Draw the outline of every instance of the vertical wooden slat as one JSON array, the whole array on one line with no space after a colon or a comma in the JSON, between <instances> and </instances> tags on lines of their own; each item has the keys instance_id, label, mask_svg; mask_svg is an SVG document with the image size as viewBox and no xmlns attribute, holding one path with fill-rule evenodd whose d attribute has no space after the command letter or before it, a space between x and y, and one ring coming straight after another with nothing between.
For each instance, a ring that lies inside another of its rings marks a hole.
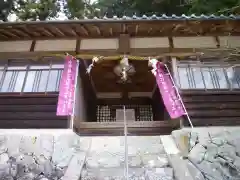
<instances>
[{"instance_id":1,"label":"vertical wooden slat","mask_svg":"<svg viewBox=\"0 0 240 180\"><path fill-rule=\"evenodd\" d=\"M119 46L118 51L119 53L128 54L130 53L130 38L129 34L121 34L119 37Z\"/></svg>"},{"instance_id":2,"label":"vertical wooden slat","mask_svg":"<svg viewBox=\"0 0 240 180\"><path fill-rule=\"evenodd\" d=\"M34 51L36 44L36 40L33 40L31 44L30 51L30 52L34 52Z\"/></svg>"},{"instance_id":3,"label":"vertical wooden slat","mask_svg":"<svg viewBox=\"0 0 240 180\"><path fill-rule=\"evenodd\" d=\"M80 53L81 39L77 39L76 44L76 49L75 50L76 54L79 54Z\"/></svg>"}]
</instances>

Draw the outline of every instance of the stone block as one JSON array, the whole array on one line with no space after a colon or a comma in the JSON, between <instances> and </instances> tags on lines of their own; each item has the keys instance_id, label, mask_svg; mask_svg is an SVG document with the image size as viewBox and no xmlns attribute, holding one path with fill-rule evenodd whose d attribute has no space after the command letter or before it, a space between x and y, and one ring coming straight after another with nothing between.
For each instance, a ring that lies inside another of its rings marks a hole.
<instances>
[{"instance_id":1,"label":"stone block","mask_svg":"<svg viewBox=\"0 0 240 180\"><path fill-rule=\"evenodd\" d=\"M142 162L145 167L150 168L158 168L167 167L169 164L167 155L166 155L150 154L148 155L143 155L142 158Z\"/></svg>"},{"instance_id":2,"label":"stone block","mask_svg":"<svg viewBox=\"0 0 240 180\"><path fill-rule=\"evenodd\" d=\"M196 163L200 163L204 158L206 151L206 150L201 144L197 144L190 152L188 155L188 157L192 162Z\"/></svg>"},{"instance_id":3,"label":"stone block","mask_svg":"<svg viewBox=\"0 0 240 180\"><path fill-rule=\"evenodd\" d=\"M177 131L173 131L172 134L173 137L178 148L181 152L181 153L183 156L187 156L188 153L190 148L189 145L190 137L190 133L189 131L179 130L175 130Z\"/></svg>"},{"instance_id":4,"label":"stone block","mask_svg":"<svg viewBox=\"0 0 240 180\"><path fill-rule=\"evenodd\" d=\"M214 167L214 163L206 162L208 161L204 161L199 164L197 166L205 176L209 177L211 179L218 179L216 180L224 179L221 173L221 172L218 171L216 167L215 165Z\"/></svg>"},{"instance_id":5,"label":"stone block","mask_svg":"<svg viewBox=\"0 0 240 180\"><path fill-rule=\"evenodd\" d=\"M145 176L146 179L149 180L173 180L173 169L171 168L158 168L151 170L147 170Z\"/></svg>"},{"instance_id":6,"label":"stone block","mask_svg":"<svg viewBox=\"0 0 240 180\"><path fill-rule=\"evenodd\" d=\"M41 154L40 150L41 152L41 146L40 139L36 136L31 136L25 135L23 136L22 137L19 145L19 149L20 153L25 154L33 154L33 153L37 155L40 155Z\"/></svg>"},{"instance_id":7,"label":"stone block","mask_svg":"<svg viewBox=\"0 0 240 180\"><path fill-rule=\"evenodd\" d=\"M187 165L187 167L191 175L194 179L195 180L205 180L205 179L201 171L195 166L190 162L188 162Z\"/></svg>"},{"instance_id":8,"label":"stone block","mask_svg":"<svg viewBox=\"0 0 240 180\"><path fill-rule=\"evenodd\" d=\"M7 145L6 147L7 137L4 135L0 135L0 154L1 154L7 151Z\"/></svg>"},{"instance_id":9,"label":"stone block","mask_svg":"<svg viewBox=\"0 0 240 180\"><path fill-rule=\"evenodd\" d=\"M114 154L110 152L102 152L98 153L90 153L86 159L86 167L89 168L107 168L120 167L122 162L124 161L124 155L123 157L116 154Z\"/></svg>"},{"instance_id":10,"label":"stone block","mask_svg":"<svg viewBox=\"0 0 240 180\"><path fill-rule=\"evenodd\" d=\"M140 167L142 162L141 158L142 157L138 155L136 156L132 156L128 157L129 167Z\"/></svg>"},{"instance_id":11,"label":"stone block","mask_svg":"<svg viewBox=\"0 0 240 180\"><path fill-rule=\"evenodd\" d=\"M62 135L55 139L54 148L54 150L52 156L52 161L60 167L66 167L70 161L75 152L75 150L73 146L74 138L74 136L72 135Z\"/></svg>"},{"instance_id":12,"label":"stone block","mask_svg":"<svg viewBox=\"0 0 240 180\"><path fill-rule=\"evenodd\" d=\"M15 157L15 159L18 155L19 156L20 151L19 150L22 137L21 135L9 135L8 134L7 139L6 145L8 149L8 155L11 157Z\"/></svg>"},{"instance_id":13,"label":"stone block","mask_svg":"<svg viewBox=\"0 0 240 180\"><path fill-rule=\"evenodd\" d=\"M229 158L233 160L235 159L236 155L236 150L234 146L227 144L225 144L219 147L218 148L218 154L222 156L227 157L229 160Z\"/></svg>"},{"instance_id":14,"label":"stone block","mask_svg":"<svg viewBox=\"0 0 240 180\"><path fill-rule=\"evenodd\" d=\"M214 144L209 143L206 147L207 148L206 151L204 158L204 160L211 162L214 162L216 159L218 152L218 146Z\"/></svg>"},{"instance_id":15,"label":"stone block","mask_svg":"<svg viewBox=\"0 0 240 180\"><path fill-rule=\"evenodd\" d=\"M82 170L83 166L85 162L86 157L86 153L82 152L83 153L78 153L78 154L73 156L65 173L63 177L62 176L62 180L79 180Z\"/></svg>"}]
</instances>

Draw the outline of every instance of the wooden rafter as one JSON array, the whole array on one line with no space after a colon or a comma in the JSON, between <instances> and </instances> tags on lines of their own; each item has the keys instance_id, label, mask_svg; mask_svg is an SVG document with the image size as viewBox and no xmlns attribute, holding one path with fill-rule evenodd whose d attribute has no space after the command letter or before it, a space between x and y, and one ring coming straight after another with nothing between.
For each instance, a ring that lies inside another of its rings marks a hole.
<instances>
[{"instance_id":1,"label":"wooden rafter","mask_svg":"<svg viewBox=\"0 0 240 180\"><path fill-rule=\"evenodd\" d=\"M110 26L109 31L110 36L114 35L113 34L113 28L111 27Z\"/></svg>"},{"instance_id":2,"label":"wooden rafter","mask_svg":"<svg viewBox=\"0 0 240 180\"><path fill-rule=\"evenodd\" d=\"M137 21L119 22L117 20L114 22L103 21L105 22L96 21L84 23L84 21L72 22L64 21L55 23L49 22L31 22L30 24L22 22L18 24L16 23L11 25L3 23L0 24L0 30L4 36L7 36L9 40L44 39L54 39L58 38L65 39L76 37L102 38L103 37L117 37L121 34L126 34L130 32L131 36L145 37L149 36L154 37L167 36L165 37L184 36L193 36L197 35L206 36L224 36L230 34L236 36L240 36L240 22L237 20L198 20L200 21L192 20L181 21L179 20L170 21L165 20L159 21ZM2 36L1 35L0 40L4 40L7 38ZM9 29L9 32L8 32L4 29Z\"/></svg>"},{"instance_id":3,"label":"wooden rafter","mask_svg":"<svg viewBox=\"0 0 240 180\"><path fill-rule=\"evenodd\" d=\"M43 27L41 28L40 29L40 30L45 36L50 37L55 37L55 35L51 32L52 31L47 28L48 27Z\"/></svg>"},{"instance_id":4,"label":"wooden rafter","mask_svg":"<svg viewBox=\"0 0 240 180\"><path fill-rule=\"evenodd\" d=\"M95 25L93 25L94 28L98 35L101 36L102 35L101 31L99 27Z\"/></svg>"},{"instance_id":5,"label":"wooden rafter","mask_svg":"<svg viewBox=\"0 0 240 180\"><path fill-rule=\"evenodd\" d=\"M87 36L89 36L89 32L85 27L84 25L80 24L76 27L79 27L83 33Z\"/></svg>"},{"instance_id":6,"label":"wooden rafter","mask_svg":"<svg viewBox=\"0 0 240 180\"><path fill-rule=\"evenodd\" d=\"M31 26L27 28L27 27L23 25L24 26L19 26L19 29L23 31L29 35L30 36L32 36L32 34L37 37L42 35L40 34L42 33L39 33L35 31L32 30Z\"/></svg>"},{"instance_id":7,"label":"wooden rafter","mask_svg":"<svg viewBox=\"0 0 240 180\"><path fill-rule=\"evenodd\" d=\"M127 27L125 23L123 23L122 26L122 32L123 34L127 33Z\"/></svg>"},{"instance_id":8,"label":"wooden rafter","mask_svg":"<svg viewBox=\"0 0 240 180\"><path fill-rule=\"evenodd\" d=\"M139 26L137 23L135 26L135 34L137 35L138 34Z\"/></svg>"},{"instance_id":9,"label":"wooden rafter","mask_svg":"<svg viewBox=\"0 0 240 180\"><path fill-rule=\"evenodd\" d=\"M30 36L26 33L18 29L11 29L12 32L15 32L21 36L24 37L30 38Z\"/></svg>"},{"instance_id":10,"label":"wooden rafter","mask_svg":"<svg viewBox=\"0 0 240 180\"><path fill-rule=\"evenodd\" d=\"M60 29L60 28L55 26L51 26L51 29L55 29L53 30L57 33L54 33L61 37L64 37L65 35L65 33L61 30ZM53 31L52 30L52 32L53 32Z\"/></svg>"},{"instance_id":11,"label":"wooden rafter","mask_svg":"<svg viewBox=\"0 0 240 180\"><path fill-rule=\"evenodd\" d=\"M0 37L5 38L3 39L8 39L9 37L5 35L0 33Z\"/></svg>"},{"instance_id":12,"label":"wooden rafter","mask_svg":"<svg viewBox=\"0 0 240 180\"><path fill-rule=\"evenodd\" d=\"M76 37L81 37L81 34L77 32L79 31L76 30L76 27L72 26L70 26L70 27L72 31Z\"/></svg>"},{"instance_id":13,"label":"wooden rafter","mask_svg":"<svg viewBox=\"0 0 240 180\"><path fill-rule=\"evenodd\" d=\"M152 31L153 29L150 27L148 30L147 34L149 35Z\"/></svg>"},{"instance_id":14,"label":"wooden rafter","mask_svg":"<svg viewBox=\"0 0 240 180\"><path fill-rule=\"evenodd\" d=\"M0 28L0 33L5 34L5 35L19 39L21 38L17 35L8 31L1 29Z\"/></svg>"}]
</instances>

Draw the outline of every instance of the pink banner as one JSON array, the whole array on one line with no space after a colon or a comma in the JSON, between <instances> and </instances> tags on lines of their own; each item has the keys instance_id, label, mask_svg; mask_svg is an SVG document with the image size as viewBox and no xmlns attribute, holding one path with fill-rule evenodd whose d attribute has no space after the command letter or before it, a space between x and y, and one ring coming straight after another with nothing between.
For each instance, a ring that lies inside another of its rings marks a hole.
<instances>
[{"instance_id":1,"label":"pink banner","mask_svg":"<svg viewBox=\"0 0 240 180\"><path fill-rule=\"evenodd\" d=\"M57 112L57 116L65 116L72 115L73 111L74 95L75 91L76 75L78 66L78 62L71 56L66 56L65 62L64 64L64 68L60 84L60 88L58 100Z\"/></svg>"},{"instance_id":2,"label":"pink banner","mask_svg":"<svg viewBox=\"0 0 240 180\"><path fill-rule=\"evenodd\" d=\"M164 65L159 62L157 63L156 78L157 84L159 89L165 106L171 118L174 119L180 117L185 114L186 114L182 105L181 101L178 96L176 91L176 87L174 87L174 84L170 76L170 72L166 72L165 69Z\"/></svg>"}]
</instances>

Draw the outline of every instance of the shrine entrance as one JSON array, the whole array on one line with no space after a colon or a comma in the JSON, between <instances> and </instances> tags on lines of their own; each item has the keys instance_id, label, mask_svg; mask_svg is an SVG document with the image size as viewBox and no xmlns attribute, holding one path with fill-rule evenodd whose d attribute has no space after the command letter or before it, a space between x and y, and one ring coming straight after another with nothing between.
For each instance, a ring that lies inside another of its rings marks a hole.
<instances>
[{"instance_id":1,"label":"shrine entrance","mask_svg":"<svg viewBox=\"0 0 240 180\"><path fill-rule=\"evenodd\" d=\"M80 98L75 101L84 101L84 103L75 107L75 111L81 115L74 119L74 130L83 135L124 135L124 122L127 126L128 135L149 135L170 134L173 129L179 127L178 121L171 121L163 103L155 78L151 71L151 67L148 66L148 61L134 61L128 60L126 68L126 74L122 74L123 66L122 61L109 60L98 63L91 69L91 73L87 73L83 69L90 66L90 62L82 60L81 62L79 72L81 81L81 85L77 87L82 89L84 99ZM85 109L85 115L80 111ZM83 109L79 108L84 107Z\"/></svg>"}]
</instances>

